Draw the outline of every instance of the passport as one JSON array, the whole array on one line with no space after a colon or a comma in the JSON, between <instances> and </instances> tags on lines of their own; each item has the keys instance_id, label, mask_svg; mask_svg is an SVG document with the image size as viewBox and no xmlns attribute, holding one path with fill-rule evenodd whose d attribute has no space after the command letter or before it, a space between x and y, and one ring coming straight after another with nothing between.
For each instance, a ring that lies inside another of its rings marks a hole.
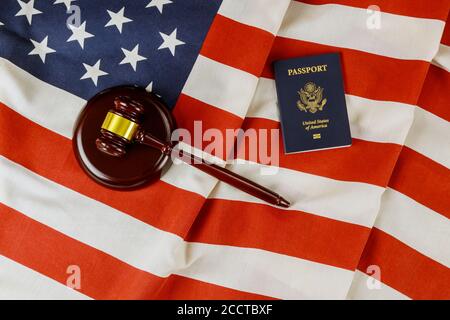
<instances>
[{"instance_id":1,"label":"passport","mask_svg":"<svg viewBox=\"0 0 450 320\"><path fill-rule=\"evenodd\" d=\"M285 153L293 153L327 149L350 146L352 142L345 98L342 73L339 53L328 54L296 58L277 61L274 64L276 87L281 118L281 124Z\"/></svg>"}]
</instances>

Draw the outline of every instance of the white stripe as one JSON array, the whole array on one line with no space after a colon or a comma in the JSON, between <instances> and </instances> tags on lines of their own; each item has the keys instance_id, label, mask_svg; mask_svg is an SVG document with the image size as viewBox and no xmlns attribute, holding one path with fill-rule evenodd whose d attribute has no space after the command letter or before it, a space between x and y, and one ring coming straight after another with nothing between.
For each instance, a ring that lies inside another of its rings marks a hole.
<instances>
[{"instance_id":1,"label":"white stripe","mask_svg":"<svg viewBox=\"0 0 450 320\"><path fill-rule=\"evenodd\" d=\"M442 264L450 268L450 219L418 203L412 199L395 190L388 188L382 198L380 212L375 222L375 226L421 253Z\"/></svg>"},{"instance_id":2,"label":"white stripe","mask_svg":"<svg viewBox=\"0 0 450 320\"><path fill-rule=\"evenodd\" d=\"M410 298L387 285L357 270L355 273L352 285L347 296L347 299L354 300L410 300ZM382 274L381 279L382 281Z\"/></svg>"},{"instance_id":3,"label":"white stripe","mask_svg":"<svg viewBox=\"0 0 450 320\"><path fill-rule=\"evenodd\" d=\"M90 298L85 295L62 284L52 279L3 256L0 254L0 299L3 300L85 300Z\"/></svg>"},{"instance_id":4,"label":"white stripe","mask_svg":"<svg viewBox=\"0 0 450 320\"><path fill-rule=\"evenodd\" d=\"M177 274L243 291L252 292L283 299L344 299L351 282L353 272L329 266L261 250L223 246L218 246L196 243L190 243L189 252L192 262L187 269Z\"/></svg>"},{"instance_id":5,"label":"white stripe","mask_svg":"<svg viewBox=\"0 0 450 320\"><path fill-rule=\"evenodd\" d=\"M427 19L404 16L381 12L380 29L368 28L367 23L371 21L371 14L365 9L333 4L319 5L311 5L292 1L278 34L278 36L328 45L359 50L385 56L402 59L420 60L431 61L437 52L445 22L439 20Z\"/></svg>"},{"instance_id":6,"label":"white stripe","mask_svg":"<svg viewBox=\"0 0 450 320\"><path fill-rule=\"evenodd\" d=\"M437 66L447 71L448 72L450 72L450 46L444 45L445 44L440 44L439 50L436 56L433 58L432 63Z\"/></svg>"},{"instance_id":7,"label":"white stripe","mask_svg":"<svg viewBox=\"0 0 450 320\"><path fill-rule=\"evenodd\" d=\"M254 95L247 113L246 117L256 117L279 121L280 118L275 81L271 79L260 77Z\"/></svg>"},{"instance_id":8,"label":"white stripe","mask_svg":"<svg viewBox=\"0 0 450 320\"><path fill-rule=\"evenodd\" d=\"M191 243L185 242L177 236L155 228L105 205L46 179L0 156L0 202L68 236L113 256L135 267L160 276L166 277L172 273L183 274L199 280L232 288L279 298L316 297L323 296L331 298L344 298L351 281L352 273L346 270L258 249L245 249L236 247ZM265 284L261 282L261 274L264 270Z\"/></svg>"},{"instance_id":9,"label":"white stripe","mask_svg":"<svg viewBox=\"0 0 450 320\"><path fill-rule=\"evenodd\" d=\"M72 137L73 124L78 116L86 101L61 89L55 87L42 81L13 64L4 58L0 58L0 79L2 79L2 84L0 87L0 101L29 119L55 132L68 138Z\"/></svg>"},{"instance_id":10,"label":"white stripe","mask_svg":"<svg viewBox=\"0 0 450 320\"><path fill-rule=\"evenodd\" d=\"M419 107L417 107L415 111L413 124L406 140L405 145L424 155L450 169L450 126L449 122Z\"/></svg>"},{"instance_id":11,"label":"white stripe","mask_svg":"<svg viewBox=\"0 0 450 320\"><path fill-rule=\"evenodd\" d=\"M407 134L413 120L415 106L396 102L371 100L351 95L346 95L346 100L352 136L353 137L369 141L394 143L403 145ZM274 80L260 77L255 94L246 117L256 117L279 121L279 114Z\"/></svg>"},{"instance_id":12,"label":"white stripe","mask_svg":"<svg viewBox=\"0 0 450 320\"><path fill-rule=\"evenodd\" d=\"M414 113L414 107L410 105L391 101L380 101L368 99L352 95L346 95L351 132L353 137L369 141L391 143L403 145L409 130L413 121Z\"/></svg>"},{"instance_id":13,"label":"white stripe","mask_svg":"<svg viewBox=\"0 0 450 320\"><path fill-rule=\"evenodd\" d=\"M184 87L182 93L206 103L234 114L242 118L244 117L254 93L257 83L257 77L245 72L215 61L206 57L199 55Z\"/></svg>"},{"instance_id":14,"label":"white stripe","mask_svg":"<svg viewBox=\"0 0 450 320\"><path fill-rule=\"evenodd\" d=\"M375 217L379 209L379 204L384 188L364 183L340 181L288 169L275 167L269 167L240 159L227 167L233 171L246 177L251 177L255 181L276 191L292 203L288 210L296 210L306 212L325 217L355 224L371 227L374 223ZM229 186L220 181L209 197L214 198L266 204L260 200Z\"/></svg>"},{"instance_id":15,"label":"white stripe","mask_svg":"<svg viewBox=\"0 0 450 320\"><path fill-rule=\"evenodd\" d=\"M244 24L256 27L267 31L275 35L280 26L285 13L291 0L279 0L275 1L271 0L223 0L218 12L219 14Z\"/></svg>"}]
</instances>

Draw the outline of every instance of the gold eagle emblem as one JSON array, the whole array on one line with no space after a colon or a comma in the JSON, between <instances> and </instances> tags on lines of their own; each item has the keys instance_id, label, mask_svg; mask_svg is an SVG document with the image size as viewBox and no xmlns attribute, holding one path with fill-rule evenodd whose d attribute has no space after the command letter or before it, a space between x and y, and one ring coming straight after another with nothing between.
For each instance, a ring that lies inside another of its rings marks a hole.
<instances>
[{"instance_id":1,"label":"gold eagle emblem","mask_svg":"<svg viewBox=\"0 0 450 320\"><path fill-rule=\"evenodd\" d=\"M323 91L324 89L312 82L308 82L298 92L300 98L297 102L297 106L301 111L313 113L313 114L318 111L322 111L328 99L323 99Z\"/></svg>"}]
</instances>

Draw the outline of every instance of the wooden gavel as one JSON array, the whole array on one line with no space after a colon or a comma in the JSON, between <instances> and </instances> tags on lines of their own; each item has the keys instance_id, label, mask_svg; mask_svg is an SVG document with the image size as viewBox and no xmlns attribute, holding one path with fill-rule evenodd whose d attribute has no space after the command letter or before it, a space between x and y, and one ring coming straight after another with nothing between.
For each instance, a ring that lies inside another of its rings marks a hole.
<instances>
[{"instance_id":1,"label":"wooden gavel","mask_svg":"<svg viewBox=\"0 0 450 320\"><path fill-rule=\"evenodd\" d=\"M100 130L100 136L96 141L97 149L109 155L116 157L120 157L126 154L128 146L133 143L139 143L159 150L165 155L175 157L192 166L226 183L255 197L274 205L286 208L290 207L290 203L278 194L262 186L227 169L208 162L194 155L188 153L183 150L175 151L172 143L167 143L153 136L141 128L141 121L145 111L144 107L137 101L125 96L120 96L115 98L114 102L115 106L108 112Z\"/></svg>"}]
</instances>

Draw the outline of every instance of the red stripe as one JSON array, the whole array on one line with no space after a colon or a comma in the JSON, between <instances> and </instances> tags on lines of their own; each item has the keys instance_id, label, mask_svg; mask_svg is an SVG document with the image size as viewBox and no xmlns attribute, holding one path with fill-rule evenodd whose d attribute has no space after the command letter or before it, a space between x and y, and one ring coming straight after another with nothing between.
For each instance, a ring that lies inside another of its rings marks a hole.
<instances>
[{"instance_id":1,"label":"red stripe","mask_svg":"<svg viewBox=\"0 0 450 320\"><path fill-rule=\"evenodd\" d=\"M263 68L264 64L273 42L274 36L268 32L254 27L243 24L220 15L217 15L214 20L204 42L200 53L207 57L222 63L253 74L259 76Z\"/></svg>"},{"instance_id":2,"label":"red stripe","mask_svg":"<svg viewBox=\"0 0 450 320\"><path fill-rule=\"evenodd\" d=\"M399 156L398 161L389 183L390 187L404 194L431 209L449 218L450 218L450 171L446 167L405 146Z\"/></svg>"},{"instance_id":3,"label":"red stripe","mask_svg":"<svg viewBox=\"0 0 450 320\"><path fill-rule=\"evenodd\" d=\"M424 0L406 1L402 0L328 0L295 0L297 1L316 5L327 4L337 4L350 6L365 9L374 5L378 6L382 12L408 16L422 18L437 19L445 21L448 13L448 6L445 2Z\"/></svg>"},{"instance_id":4,"label":"red stripe","mask_svg":"<svg viewBox=\"0 0 450 320\"><path fill-rule=\"evenodd\" d=\"M184 236L193 222L205 199L200 195L178 188L159 180L139 190L123 192L109 189L101 186L92 181L80 168L73 154L71 141L53 132L30 121L2 104L0 104L0 135L2 139L0 145L0 153L11 160L55 182L78 192L90 198L95 199L160 229Z\"/></svg>"},{"instance_id":5,"label":"red stripe","mask_svg":"<svg viewBox=\"0 0 450 320\"><path fill-rule=\"evenodd\" d=\"M216 199L208 199L188 235L188 241L225 245L256 248L309 260L350 270L354 270L357 265L365 243L370 232L368 228L298 211L287 211L259 204Z\"/></svg>"},{"instance_id":6,"label":"red stripe","mask_svg":"<svg viewBox=\"0 0 450 320\"><path fill-rule=\"evenodd\" d=\"M199 281L178 276L172 276L168 278L162 278L140 270L94 248L84 244L46 226L0 203L0 216L3 226L0 230L0 254L51 278L65 285L69 276L66 272L69 265L75 265L79 267L81 272L81 287L80 292L96 299L237 299L262 299L266 297L242 292Z\"/></svg>"},{"instance_id":7,"label":"red stripe","mask_svg":"<svg viewBox=\"0 0 450 320\"><path fill-rule=\"evenodd\" d=\"M449 21L447 17L447 22L444 29L443 36L441 42L441 43L445 45L450 46L450 26L448 22Z\"/></svg>"},{"instance_id":8,"label":"red stripe","mask_svg":"<svg viewBox=\"0 0 450 320\"><path fill-rule=\"evenodd\" d=\"M173 112L177 120L177 124L181 128L187 129L191 134L192 139L192 143L187 143L203 150L215 140L207 141L202 138L205 131L210 130L218 131L225 138L227 129L238 129L242 126L243 119L231 113L225 111L183 94L181 94L178 100L175 108ZM227 141L224 140L220 143L221 149L208 152L222 159L226 159L233 144L234 140L230 141L230 145L227 150ZM201 137L199 138L197 134L194 135L194 121L201 121L201 125L202 129L200 133ZM194 143L194 139L198 139L198 143Z\"/></svg>"},{"instance_id":9,"label":"red stripe","mask_svg":"<svg viewBox=\"0 0 450 320\"><path fill-rule=\"evenodd\" d=\"M341 53L345 87L347 93L363 97L377 100L394 101L412 104L416 104L428 69L429 63L422 61L396 59L368 53L356 50L329 46L285 38L277 37L275 41L263 72L263 77L274 78L272 67L273 61L295 57L328 53L337 52Z\"/></svg>"},{"instance_id":10,"label":"red stripe","mask_svg":"<svg viewBox=\"0 0 450 320\"><path fill-rule=\"evenodd\" d=\"M373 228L367 244L358 267L360 271L365 272L369 266L376 265L380 267L381 271L381 281L386 284L395 289L414 299L450 299L450 272L448 268L420 253L379 229Z\"/></svg>"},{"instance_id":11,"label":"red stripe","mask_svg":"<svg viewBox=\"0 0 450 320\"><path fill-rule=\"evenodd\" d=\"M450 84L450 73L439 67L432 65L431 64L418 102L420 107L450 122L450 115L449 100L450 96L449 92Z\"/></svg>"},{"instance_id":12,"label":"red stripe","mask_svg":"<svg viewBox=\"0 0 450 320\"><path fill-rule=\"evenodd\" d=\"M351 147L312 152L308 152L288 155L284 154L282 138L280 133L279 142L280 149L279 158L279 166L281 167L344 181L350 181L363 182L385 187L389 180L393 166L394 167L401 149L401 146L389 143L379 143L366 141L358 139L353 139ZM279 122L271 120L259 118L246 118L243 125L244 130L251 128L258 130L264 129L271 130L279 129ZM245 139L245 143L241 145L240 158L266 164L261 158L255 159L251 158L246 150L250 150L249 141ZM264 140L258 138L258 146L259 150L270 150L270 139Z\"/></svg>"}]
</instances>

